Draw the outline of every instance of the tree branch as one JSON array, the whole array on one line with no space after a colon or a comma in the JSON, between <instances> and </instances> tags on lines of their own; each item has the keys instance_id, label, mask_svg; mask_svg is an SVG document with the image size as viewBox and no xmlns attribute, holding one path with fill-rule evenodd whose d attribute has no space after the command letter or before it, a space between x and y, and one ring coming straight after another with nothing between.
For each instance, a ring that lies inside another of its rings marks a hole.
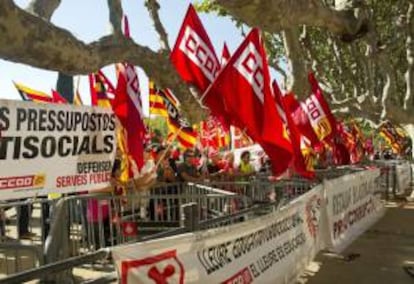
<instances>
[{"instance_id":1,"label":"tree branch","mask_svg":"<svg viewBox=\"0 0 414 284\"><path fill-rule=\"evenodd\" d=\"M31 13L47 20L49 22L54 12L59 6L61 4L61 0L32 0L29 4L27 9L26 10Z\"/></svg>"},{"instance_id":2,"label":"tree branch","mask_svg":"<svg viewBox=\"0 0 414 284\"><path fill-rule=\"evenodd\" d=\"M158 34L160 38L160 42L161 50L164 51L170 51L170 47L168 41L168 35L162 23L161 22L158 11L161 8L156 0L146 0L145 3L145 7L146 5L148 12L149 10L150 18L152 19L154 27Z\"/></svg>"},{"instance_id":3,"label":"tree branch","mask_svg":"<svg viewBox=\"0 0 414 284\"><path fill-rule=\"evenodd\" d=\"M123 13L121 0L107 0L109 12L109 17L112 29L113 34L118 37L119 37L123 36L122 25L122 21Z\"/></svg>"},{"instance_id":4,"label":"tree branch","mask_svg":"<svg viewBox=\"0 0 414 284\"><path fill-rule=\"evenodd\" d=\"M256 26L267 32L274 33L297 26L305 25L324 28L340 36L343 40L350 41L363 36L367 31L367 16L363 7L355 7L352 5L341 5L334 9L324 6L321 0L258 0L254 1L248 0L213 0L213 3L221 5L231 15L237 20L244 22L251 26ZM355 3L360 1L345 0L335 2Z\"/></svg>"},{"instance_id":5,"label":"tree branch","mask_svg":"<svg viewBox=\"0 0 414 284\"><path fill-rule=\"evenodd\" d=\"M200 113L193 110L199 108L198 102L188 95L188 89L178 76L166 55L155 52L147 47L141 46L128 39L117 37L113 35L104 37L94 42L87 44L77 39L69 32L53 25L20 9L10 0L0 2L0 28L3 32L0 38L0 57L10 61L27 64L39 68L58 71L71 75L91 73L109 64L125 61L143 68L145 72L161 86L169 86L176 94L182 103L182 108L190 120L196 120Z\"/></svg>"}]
</instances>

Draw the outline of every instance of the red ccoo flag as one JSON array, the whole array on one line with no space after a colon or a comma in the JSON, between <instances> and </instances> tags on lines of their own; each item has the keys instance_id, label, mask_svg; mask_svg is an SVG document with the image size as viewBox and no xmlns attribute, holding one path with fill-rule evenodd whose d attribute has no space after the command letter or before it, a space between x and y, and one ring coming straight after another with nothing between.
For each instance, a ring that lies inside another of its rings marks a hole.
<instances>
[{"instance_id":1,"label":"red ccoo flag","mask_svg":"<svg viewBox=\"0 0 414 284\"><path fill-rule=\"evenodd\" d=\"M245 129L249 136L259 143L272 161L272 167L274 175L278 175L286 170L292 157L292 148L277 110L272 93L269 70L263 43L258 28L251 31L219 74L218 76L206 92L205 96L207 99L211 96L218 93L222 95L223 100L226 107L226 112L231 115L231 118L239 128Z\"/></svg>"},{"instance_id":2,"label":"red ccoo flag","mask_svg":"<svg viewBox=\"0 0 414 284\"><path fill-rule=\"evenodd\" d=\"M226 43L224 43L222 53L221 61L221 65L223 66L228 62L231 57L230 52L228 48Z\"/></svg>"},{"instance_id":3,"label":"red ccoo flag","mask_svg":"<svg viewBox=\"0 0 414 284\"><path fill-rule=\"evenodd\" d=\"M288 109L285 105L285 101L283 100L283 96L275 80L274 80L272 84L276 102L279 107L279 112L282 112L281 117L284 118L284 121L287 125L289 131L289 135L292 143L293 153L293 166L295 171L302 176L306 178L314 178L315 174L313 166L313 160L311 156L311 150L307 142L308 139L300 133L299 129L296 126L293 119L291 113L286 109Z\"/></svg>"},{"instance_id":4,"label":"red ccoo flag","mask_svg":"<svg viewBox=\"0 0 414 284\"><path fill-rule=\"evenodd\" d=\"M190 4L180 30L174 47L170 57L171 61L184 81L195 85L202 92L204 92L216 76L217 73L220 69L220 64L215 53L214 48L193 6Z\"/></svg>"},{"instance_id":5,"label":"red ccoo flag","mask_svg":"<svg viewBox=\"0 0 414 284\"><path fill-rule=\"evenodd\" d=\"M336 121L330 109L328 104L325 99L317 81L313 73L311 71L308 76L308 79L311 86L312 94L302 103L302 107L305 111L317 137L319 141L328 141L335 136L336 130Z\"/></svg>"}]
</instances>

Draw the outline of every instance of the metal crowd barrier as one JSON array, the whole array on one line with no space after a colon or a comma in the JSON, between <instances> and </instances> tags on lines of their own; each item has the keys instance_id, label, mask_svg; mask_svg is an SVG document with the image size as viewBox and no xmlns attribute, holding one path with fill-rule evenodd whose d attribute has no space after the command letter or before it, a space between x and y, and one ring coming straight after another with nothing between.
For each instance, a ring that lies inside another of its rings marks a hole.
<instances>
[{"instance_id":1,"label":"metal crowd barrier","mask_svg":"<svg viewBox=\"0 0 414 284\"><path fill-rule=\"evenodd\" d=\"M191 231L225 226L263 215L279 208L308 191L319 183L319 179L311 181L300 178L285 179L273 181L263 177L259 177L246 181L213 181L200 184L191 183L185 184L179 183L163 184L152 188L149 193L129 192L125 195L99 194L86 194L61 198L58 202L44 199L0 204L0 210L10 222L0 219L6 229L11 230L19 218L18 206L30 206L33 214L29 222L31 231L36 233L36 238L20 243L19 235L13 240L0 241L0 253L12 254L13 249L17 252L9 263L15 262L9 270L4 269L3 274L9 274L29 268L35 268L44 264L56 263L61 265L59 271L91 261L88 256L93 255L98 259L96 252L115 245L164 237ZM381 169L381 175L377 181L379 194L387 195L392 184L390 171L393 167L388 164L378 165ZM364 169L359 167L318 170L317 174L318 178L333 178ZM22 251L31 252L32 266L24 266L18 262ZM61 261L70 257L74 262L67 262L64 266ZM48 226L49 216L52 216L52 223ZM15 243L14 248L7 246L11 243Z\"/></svg>"}]
</instances>

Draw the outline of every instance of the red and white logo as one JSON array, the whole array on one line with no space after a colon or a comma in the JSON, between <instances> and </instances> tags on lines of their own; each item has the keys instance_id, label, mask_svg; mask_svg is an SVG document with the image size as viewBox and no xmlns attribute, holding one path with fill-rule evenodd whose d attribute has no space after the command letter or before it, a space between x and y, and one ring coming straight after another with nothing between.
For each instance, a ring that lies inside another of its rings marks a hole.
<instances>
[{"instance_id":1,"label":"red and white logo","mask_svg":"<svg viewBox=\"0 0 414 284\"><path fill-rule=\"evenodd\" d=\"M215 74L219 71L220 67L217 61L216 61L214 53L197 33L188 25L185 30L184 34L179 45L179 49L195 64L199 67L203 73L208 79L211 83L217 75Z\"/></svg>"},{"instance_id":2,"label":"red and white logo","mask_svg":"<svg viewBox=\"0 0 414 284\"><path fill-rule=\"evenodd\" d=\"M302 108L307 115L312 127L314 130L319 140L321 141L331 133L332 129L329 122L326 114L319 102L317 98L313 94L300 104Z\"/></svg>"},{"instance_id":3,"label":"red and white logo","mask_svg":"<svg viewBox=\"0 0 414 284\"><path fill-rule=\"evenodd\" d=\"M233 66L237 69L240 74L247 80L252 87L255 94L262 104L264 103L264 80L263 59L260 53L251 41L242 52L239 57L235 62Z\"/></svg>"},{"instance_id":4,"label":"red and white logo","mask_svg":"<svg viewBox=\"0 0 414 284\"><path fill-rule=\"evenodd\" d=\"M143 259L135 260L122 261L121 268L121 284L134 283L142 283L171 284L176 283L183 284L185 273L183 265L178 259L176 254L176 250L172 250Z\"/></svg>"},{"instance_id":5,"label":"red and white logo","mask_svg":"<svg viewBox=\"0 0 414 284\"><path fill-rule=\"evenodd\" d=\"M0 178L0 190L9 189L14 189L33 188L39 188L44 186L45 180L45 176L43 175L28 175L26 176L22 176L6 177Z\"/></svg>"}]
</instances>

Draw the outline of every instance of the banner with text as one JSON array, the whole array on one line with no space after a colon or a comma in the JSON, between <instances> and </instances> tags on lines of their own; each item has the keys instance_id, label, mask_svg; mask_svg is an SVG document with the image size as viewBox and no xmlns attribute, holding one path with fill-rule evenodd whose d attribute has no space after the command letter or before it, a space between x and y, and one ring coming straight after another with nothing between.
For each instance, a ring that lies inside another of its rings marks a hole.
<instances>
[{"instance_id":1,"label":"banner with text","mask_svg":"<svg viewBox=\"0 0 414 284\"><path fill-rule=\"evenodd\" d=\"M112 167L116 149L115 131L115 117L111 110L100 108L83 107L60 104L43 104L6 100L0 100L0 200L19 198L23 198L50 193L63 193L99 189L109 185Z\"/></svg>"},{"instance_id":2,"label":"banner with text","mask_svg":"<svg viewBox=\"0 0 414 284\"><path fill-rule=\"evenodd\" d=\"M376 194L379 186L376 182L380 174L380 169L371 169L347 175L331 180L325 180L324 185L326 205L327 221L327 226L329 230L325 230L328 235L326 241L329 248L340 252L381 217L385 213L384 204Z\"/></svg>"},{"instance_id":3,"label":"banner with text","mask_svg":"<svg viewBox=\"0 0 414 284\"><path fill-rule=\"evenodd\" d=\"M320 230L321 210L323 195L322 185L316 187L280 211L269 214L263 217L237 224L195 233L180 235L168 238L123 246L113 248L113 255L122 283L261 283L289 283L299 275L322 247Z\"/></svg>"}]
</instances>

